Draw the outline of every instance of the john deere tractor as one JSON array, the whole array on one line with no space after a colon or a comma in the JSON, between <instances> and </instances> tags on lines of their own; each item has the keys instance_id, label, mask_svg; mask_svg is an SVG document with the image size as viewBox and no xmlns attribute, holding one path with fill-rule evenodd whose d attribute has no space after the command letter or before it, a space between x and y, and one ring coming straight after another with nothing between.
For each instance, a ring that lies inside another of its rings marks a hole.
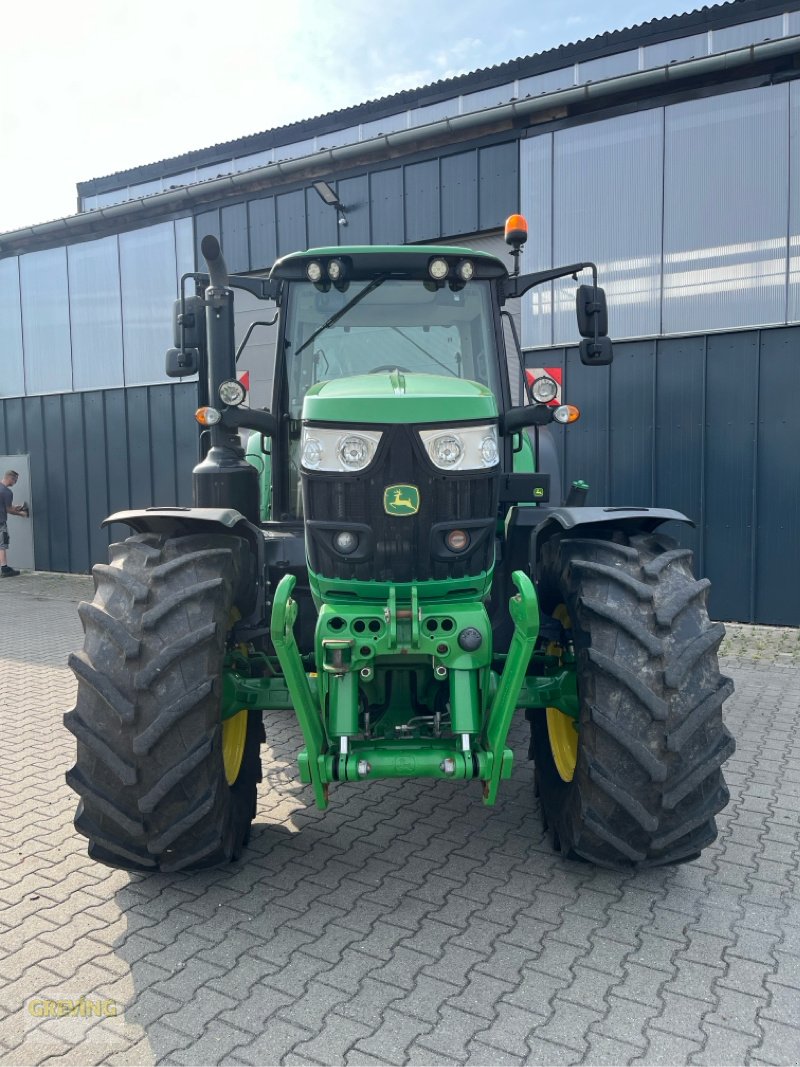
<instances>
[{"instance_id":1,"label":"john deere tractor","mask_svg":"<svg viewBox=\"0 0 800 1067\"><path fill-rule=\"evenodd\" d=\"M729 799L720 769L735 744L721 721L723 700L733 691L717 670L722 625L710 623L705 609L708 581L695 581L689 552L658 532L666 521L689 521L674 511L642 507L586 506L586 485L575 483L564 503L553 432L568 432L578 410L556 401L547 376L526 384L525 404L512 403L512 382L521 353L506 305L535 286L582 272L587 282L577 288L577 323L583 364L609 364L606 300L592 263L521 275L518 257L526 234L523 218L509 219L512 272L496 257L458 246L322 247L279 258L268 277L228 276L216 238L201 242L207 273L186 275L175 313L175 347L167 355L168 374L199 375L200 460L193 472L194 507L145 508L111 515L134 531L128 539L111 546L109 563L94 566L96 596L79 608L85 631L84 649L70 657L79 684L76 705L64 719L77 740L77 763L66 775L80 797L75 827L89 839L89 855L103 864L136 870L174 871L237 859L246 844L255 813L264 709L296 714L303 739L298 768L321 809L348 783L407 777L461 782L485 805L495 802L516 758L507 745L508 731L516 710L525 711L544 821L563 855L617 868L639 868L695 858L716 836L715 816ZM248 407L245 387L237 380L233 290L243 289L278 306L272 410ZM504 335L513 337L511 374Z\"/></svg>"}]
</instances>

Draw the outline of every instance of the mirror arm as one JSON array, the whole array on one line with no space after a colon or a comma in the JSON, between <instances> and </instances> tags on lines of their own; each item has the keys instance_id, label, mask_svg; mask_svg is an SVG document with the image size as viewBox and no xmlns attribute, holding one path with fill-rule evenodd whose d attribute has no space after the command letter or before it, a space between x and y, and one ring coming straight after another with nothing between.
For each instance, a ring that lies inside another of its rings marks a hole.
<instances>
[{"instance_id":1,"label":"mirror arm","mask_svg":"<svg viewBox=\"0 0 800 1067\"><path fill-rule=\"evenodd\" d=\"M593 278L594 288L597 289L597 268L595 264L587 261L573 264L566 266L508 278L503 280L503 299L520 297L533 287L563 277L574 275L585 269L591 269Z\"/></svg>"}]
</instances>

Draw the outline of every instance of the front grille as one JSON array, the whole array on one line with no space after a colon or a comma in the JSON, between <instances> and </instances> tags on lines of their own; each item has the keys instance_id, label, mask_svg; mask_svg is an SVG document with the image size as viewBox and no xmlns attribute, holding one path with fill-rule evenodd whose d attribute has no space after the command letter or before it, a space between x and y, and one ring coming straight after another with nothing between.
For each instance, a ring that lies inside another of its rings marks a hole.
<instances>
[{"instance_id":1,"label":"front grille","mask_svg":"<svg viewBox=\"0 0 800 1067\"><path fill-rule=\"evenodd\" d=\"M382 426L383 436L376 458L366 472L354 474L325 473L302 471L304 510L310 566L316 573L329 578L405 582L477 575L490 568L494 557L494 527L498 506L498 468L477 472L446 472L436 469L426 455L415 429L407 426ZM402 517L385 514L384 489L394 484L417 486L421 502L417 514ZM447 528L467 528L472 541L466 552L455 555L443 550L442 541ZM349 558L334 551L332 540L334 532L352 528L359 536L359 550Z\"/></svg>"}]
</instances>

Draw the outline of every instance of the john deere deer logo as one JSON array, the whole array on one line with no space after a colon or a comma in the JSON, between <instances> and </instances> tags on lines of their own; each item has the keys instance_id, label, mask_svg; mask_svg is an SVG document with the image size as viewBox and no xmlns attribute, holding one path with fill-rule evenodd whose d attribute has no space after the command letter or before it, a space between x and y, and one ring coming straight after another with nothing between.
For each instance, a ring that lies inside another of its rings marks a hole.
<instances>
[{"instance_id":1,"label":"john deere deer logo","mask_svg":"<svg viewBox=\"0 0 800 1067\"><path fill-rule=\"evenodd\" d=\"M384 488L384 510L388 515L406 516L418 513L420 503L419 491L415 486L409 485L395 485Z\"/></svg>"}]
</instances>

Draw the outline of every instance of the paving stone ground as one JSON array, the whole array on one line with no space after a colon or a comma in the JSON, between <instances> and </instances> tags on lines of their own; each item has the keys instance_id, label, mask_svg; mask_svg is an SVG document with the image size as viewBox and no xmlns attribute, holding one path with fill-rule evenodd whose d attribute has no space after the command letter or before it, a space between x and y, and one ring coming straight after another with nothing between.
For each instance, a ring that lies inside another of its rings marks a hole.
<instances>
[{"instance_id":1,"label":"paving stone ground","mask_svg":"<svg viewBox=\"0 0 800 1067\"><path fill-rule=\"evenodd\" d=\"M544 838L529 765L520 760L495 809L485 809L474 788L442 782L387 782L336 789L328 813L316 812L295 771L298 729L286 714L266 714L265 776L251 845L243 861L210 873L144 876L111 871L90 862L72 823L74 796L63 781L75 744L60 722L75 693L66 653L82 644L76 602L91 595L90 579L26 573L0 584L0 717L4 749L0 786L0 1063L115 1064L797 1064L800 1053L800 631L731 625L721 658L737 687L725 713L739 747L726 769L732 802L719 818L720 837L697 862L628 876L561 861ZM35 1015L45 1000L70 1002L79 1014L48 1018ZM526 724L514 726L514 748L524 754Z\"/></svg>"}]
</instances>

